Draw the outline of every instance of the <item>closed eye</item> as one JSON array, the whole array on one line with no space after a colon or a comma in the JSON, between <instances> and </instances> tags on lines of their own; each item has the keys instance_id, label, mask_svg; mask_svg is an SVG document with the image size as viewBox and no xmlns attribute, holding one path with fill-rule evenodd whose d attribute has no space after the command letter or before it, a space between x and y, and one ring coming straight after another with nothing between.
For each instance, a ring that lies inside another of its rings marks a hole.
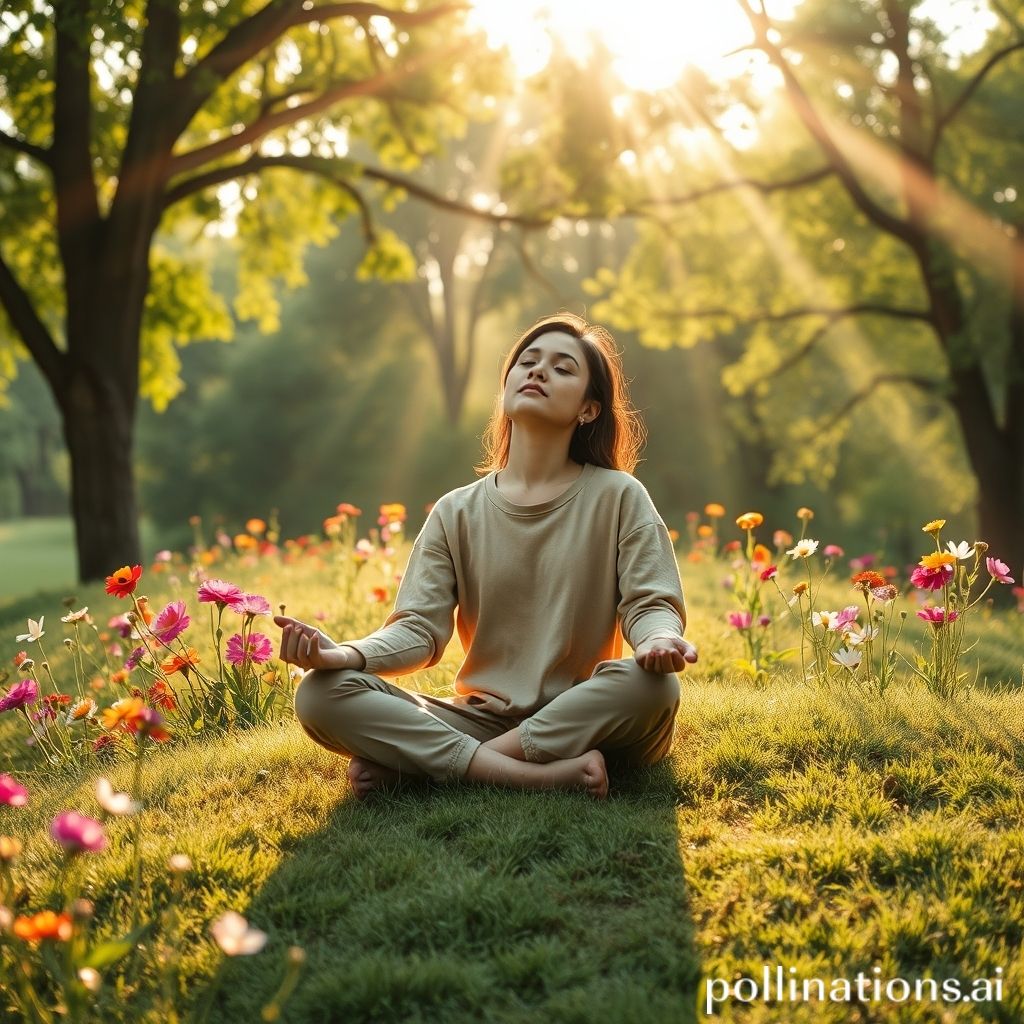
<instances>
[{"instance_id":1,"label":"closed eye","mask_svg":"<svg viewBox=\"0 0 1024 1024\"><path fill-rule=\"evenodd\" d=\"M559 372L565 374L571 374L572 371L562 368L556 368L556 372ZM533 365L533 361L523 361L518 365L525 366Z\"/></svg>"}]
</instances>

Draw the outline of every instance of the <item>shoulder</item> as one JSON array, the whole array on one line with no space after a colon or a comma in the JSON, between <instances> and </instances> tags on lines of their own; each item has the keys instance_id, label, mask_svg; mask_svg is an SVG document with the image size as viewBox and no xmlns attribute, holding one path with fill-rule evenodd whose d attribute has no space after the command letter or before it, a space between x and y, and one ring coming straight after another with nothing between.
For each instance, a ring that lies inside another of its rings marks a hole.
<instances>
[{"instance_id":1,"label":"shoulder","mask_svg":"<svg viewBox=\"0 0 1024 1024\"><path fill-rule=\"evenodd\" d=\"M599 467L595 467L594 482L596 486L596 496L603 502L613 502L618 511L620 535L623 535L641 526L661 523L662 519L645 485L633 475L624 471Z\"/></svg>"}]
</instances>

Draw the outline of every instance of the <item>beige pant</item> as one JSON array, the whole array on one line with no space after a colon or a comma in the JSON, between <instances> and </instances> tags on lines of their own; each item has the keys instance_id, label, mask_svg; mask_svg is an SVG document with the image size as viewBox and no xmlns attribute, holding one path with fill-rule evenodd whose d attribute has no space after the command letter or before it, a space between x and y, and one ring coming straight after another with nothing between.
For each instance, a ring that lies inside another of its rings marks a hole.
<instances>
[{"instance_id":1,"label":"beige pant","mask_svg":"<svg viewBox=\"0 0 1024 1024\"><path fill-rule=\"evenodd\" d=\"M521 745L528 761L541 763L573 757L595 748L610 755L612 762L630 765L653 764L670 753L680 696L678 676L645 671L631 658L599 662L591 678L581 681L524 719L511 718L480 709L472 695L441 698L407 690L368 672L356 670L313 670L304 675L295 693L295 714L306 733L317 743L340 754L365 758L412 776L427 776L439 782L462 779L479 744L518 726Z\"/></svg>"}]
</instances>

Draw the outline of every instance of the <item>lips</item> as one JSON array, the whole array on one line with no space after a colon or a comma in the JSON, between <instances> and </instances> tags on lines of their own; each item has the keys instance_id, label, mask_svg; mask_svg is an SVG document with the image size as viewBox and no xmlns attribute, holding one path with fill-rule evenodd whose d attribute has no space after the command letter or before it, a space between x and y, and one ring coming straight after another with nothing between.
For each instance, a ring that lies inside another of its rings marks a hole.
<instances>
[{"instance_id":1,"label":"lips","mask_svg":"<svg viewBox=\"0 0 1024 1024\"><path fill-rule=\"evenodd\" d=\"M546 393L537 385L527 385L520 389L519 393L523 393L534 392L546 397Z\"/></svg>"}]
</instances>

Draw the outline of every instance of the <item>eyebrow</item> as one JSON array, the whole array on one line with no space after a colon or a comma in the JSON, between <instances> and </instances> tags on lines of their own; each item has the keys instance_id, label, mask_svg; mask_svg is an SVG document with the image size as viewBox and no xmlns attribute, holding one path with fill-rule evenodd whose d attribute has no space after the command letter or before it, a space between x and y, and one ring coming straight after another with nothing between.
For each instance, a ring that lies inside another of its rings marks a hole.
<instances>
[{"instance_id":1,"label":"eyebrow","mask_svg":"<svg viewBox=\"0 0 1024 1024\"><path fill-rule=\"evenodd\" d=\"M572 359L575 364L579 366L578 360L569 353L563 352L555 353L556 357ZM525 350L522 354L533 353L539 353L541 350L537 347L532 347Z\"/></svg>"}]
</instances>

